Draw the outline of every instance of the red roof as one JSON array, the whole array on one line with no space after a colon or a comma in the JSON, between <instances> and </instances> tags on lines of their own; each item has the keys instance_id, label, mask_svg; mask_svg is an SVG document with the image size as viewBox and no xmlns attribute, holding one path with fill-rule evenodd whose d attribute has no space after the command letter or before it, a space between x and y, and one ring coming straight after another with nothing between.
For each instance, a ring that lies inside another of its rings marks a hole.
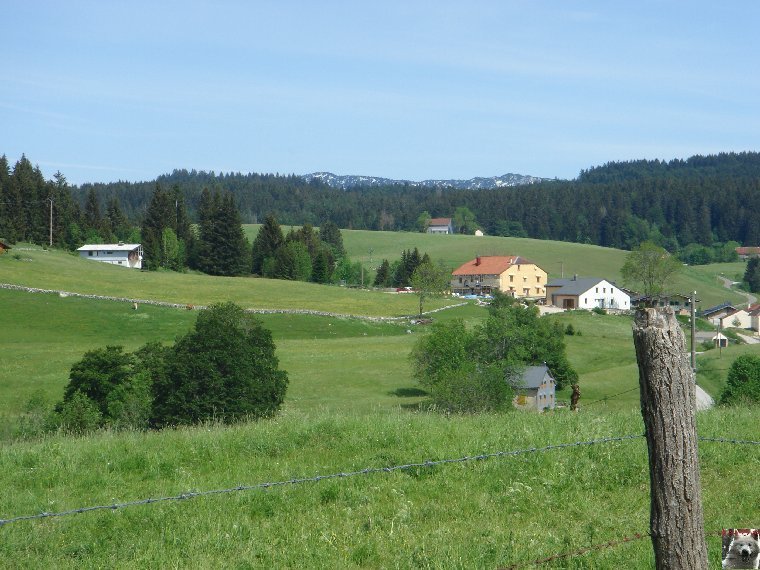
<instances>
[{"instance_id":1,"label":"red roof","mask_svg":"<svg viewBox=\"0 0 760 570\"><path fill-rule=\"evenodd\" d=\"M520 256L480 256L462 265L453 271L451 275L469 275L492 274L499 275L513 265L530 264L534 263Z\"/></svg>"},{"instance_id":2,"label":"red roof","mask_svg":"<svg viewBox=\"0 0 760 570\"><path fill-rule=\"evenodd\" d=\"M760 254L760 247L736 247L736 251L738 255L753 255Z\"/></svg>"},{"instance_id":3,"label":"red roof","mask_svg":"<svg viewBox=\"0 0 760 570\"><path fill-rule=\"evenodd\" d=\"M429 226L447 226L451 224L452 219L450 218L431 218L429 222Z\"/></svg>"}]
</instances>

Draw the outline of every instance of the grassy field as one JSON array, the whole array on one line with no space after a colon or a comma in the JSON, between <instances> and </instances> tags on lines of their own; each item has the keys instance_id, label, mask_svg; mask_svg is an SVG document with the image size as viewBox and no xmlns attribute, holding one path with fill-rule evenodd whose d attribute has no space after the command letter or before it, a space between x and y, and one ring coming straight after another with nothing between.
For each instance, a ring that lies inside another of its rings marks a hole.
<instances>
[{"instance_id":1,"label":"grassy field","mask_svg":"<svg viewBox=\"0 0 760 570\"><path fill-rule=\"evenodd\" d=\"M234 567L245 568L494 568L533 560L647 532L649 515L647 453L643 438L504 457L281 486L7 524L2 529L0 559L14 568ZM81 438L53 437L4 448L0 453L1 518L178 495L190 491L204 491L412 463L456 458L613 436L642 434L642 421L637 412L530 413L449 417L434 414L379 410L364 414L286 412L274 420L230 427L212 425L153 433L101 433ZM719 566L721 527L755 525L758 508L754 478L736 475L758 471L760 455L746 446L701 442L700 447L701 479L711 567ZM559 564L565 568L654 568L651 544L645 539L568 558ZM701 413L698 422L701 436L756 439L757 413L753 410L737 409Z\"/></svg>"},{"instance_id":2,"label":"grassy field","mask_svg":"<svg viewBox=\"0 0 760 570\"><path fill-rule=\"evenodd\" d=\"M272 330L282 367L289 372L290 383L283 411L274 420L228 427L216 425L149 433L101 432L77 439L56 434L37 439L11 441L13 425L30 396L40 393L50 404L60 398L70 366L87 350L117 343L130 351L151 340L169 343L192 326L195 312L142 305L135 312L125 303L0 290L0 328L5 334L0 373L0 519L260 483L527 448L642 432L630 318L577 311L550 316L582 333L566 337L570 360L580 374L582 413L443 416L419 410L425 396L411 379L407 354L425 327L304 315L263 315L262 322ZM16 568L190 567L439 568L501 567L620 539L647 530L649 514L647 455L643 439L341 478L8 524L0 528L0 564ZM296 308L302 301L319 310L339 302L353 311L352 295L366 296L365 311L403 312L404 297L264 280L131 272L53 252L23 252L24 262L5 255L0 261L0 282L198 304L225 299L257 303L263 284L284 285L278 303ZM706 530L756 526L757 501L736 501L736 496L755 496L754 479L735 475L758 470L760 456L752 447L704 442L700 447ZM650 542L641 540L564 560L566 568L653 568ZM737 408L700 412L697 423L702 436L756 440L757 410ZM731 361L740 353L760 350L756 345L709 352L699 358L700 383L717 396ZM438 320L462 318L472 326L486 316L485 308L469 305L436 314ZM719 565L720 538L709 538L711 564ZM698 277L707 281L715 277L704 272Z\"/></svg>"},{"instance_id":3,"label":"grassy field","mask_svg":"<svg viewBox=\"0 0 760 570\"><path fill-rule=\"evenodd\" d=\"M246 308L274 309L306 309L365 316L395 316L415 314L419 311L417 296L411 295L398 295L355 289L281 280L259 279L251 277L217 277L188 273L134 271L112 265L85 260L61 251L37 249L33 251L19 251L20 261L9 255L0 256L0 282L53 290L131 298L157 300L183 304L206 305L216 302L233 301ZM431 299L424 306L429 309L452 304L451 300Z\"/></svg>"},{"instance_id":4,"label":"grassy field","mask_svg":"<svg viewBox=\"0 0 760 570\"><path fill-rule=\"evenodd\" d=\"M368 272L372 274L383 258L391 261L400 259L402 250L417 248L422 252L427 252L433 260L441 260L448 266L453 268L479 255L522 255L534 261L548 273L550 279L577 274L586 277L601 277L621 283L620 269L624 262L626 251L591 245L520 238L511 238L487 236L480 237L465 235L437 235L409 232L380 232L360 230L342 230L344 244L350 257L363 263ZM723 287L717 278L717 274L702 267L684 267L684 271L667 286L668 290L686 294L696 289L703 307L714 306L726 300L736 303L746 302L744 297ZM244 225L245 231L251 241L256 237L259 225ZM719 264L727 266L721 270L735 272L741 264Z\"/></svg>"}]
</instances>

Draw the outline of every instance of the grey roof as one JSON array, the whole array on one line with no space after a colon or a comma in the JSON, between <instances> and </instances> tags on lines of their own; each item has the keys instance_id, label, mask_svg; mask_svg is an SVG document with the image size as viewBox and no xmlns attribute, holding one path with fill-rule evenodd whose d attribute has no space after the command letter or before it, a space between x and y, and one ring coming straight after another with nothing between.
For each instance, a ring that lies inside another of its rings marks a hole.
<instances>
[{"instance_id":1,"label":"grey roof","mask_svg":"<svg viewBox=\"0 0 760 570\"><path fill-rule=\"evenodd\" d=\"M546 375L553 379L546 364L538 366L530 366L525 368L520 380L520 386L527 388L539 388Z\"/></svg>"},{"instance_id":2,"label":"grey roof","mask_svg":"<svg viewBox=\"0 0 760 570\"><path fill-rule=\"evenodd\" d=\"M604 280L603 278L598 278L591 277L587 278L572 278L556 279L546 284L546 287L560 287L560 289L551 292L552 295L579 295L584 293Z\"/></svg>"}]
</instances>

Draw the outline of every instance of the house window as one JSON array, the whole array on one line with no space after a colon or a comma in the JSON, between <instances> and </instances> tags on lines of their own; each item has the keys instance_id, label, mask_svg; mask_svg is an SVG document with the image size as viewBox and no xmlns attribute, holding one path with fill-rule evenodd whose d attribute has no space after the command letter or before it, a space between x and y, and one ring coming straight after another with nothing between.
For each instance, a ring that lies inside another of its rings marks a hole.
<instances>
[{"instance_id":1,"label":"house window","mask_svg":"<svg viewBox=\"0 0 760 570\"><path fill-rule=\"evenodd\" d=\"M539 283L540 283L541 279L541 277L539 276L536 277L536 282Z\"/></svg>"},{"instance_id":2,"label":"house window","mask_svg":"<svg viewBox=\"0 0 760 570\"><path fill-rule=\"evenodd\" d=\"M94 252L93 251L89 251L88 254L88 256L93 256Z\"/></svg>"},{"instance_id":3,"label":"house window","mask_svg":"<svg viewBox=\"0 0 760 570\"><path fill-rule=\"evenodd\" d=\"M606 293L606 287L603 288L603 293Z\"/></svg>"},{"instance_id":4,"label":"house window","mask_svg":"<svg viewBox=\"0 0 760 570\"><path fill-rule=\"evenodd\" d=\"M462 278L460 275L459 280L460 285L462 282Z\"/></svg>"},{"instance_id":5,"label":"house window","mask_svg":"<svg viewBox=\"0 0 760 570\"><path fill-rule=\"evenodd\" d=\"M512 282L514 281L514 275L510 275L509 277L509 281Z\"/></svg>"},{"instance_id":6,"label":"house window","mask_svg":"<svg viewBox=\"0 0 760 570\"><path fill-rule=\"evenodd\" d=\"M528 296L529 294L529 290L528 288L524 288L523 291L525 296Z\"/></svg>"},{"instance_id":7,"label":"house window","mask_svg":"<svg viewBox=\"0 0 760 570\"><path fill-rule=\"evenodd\" d=\"M114 253L111 251L107 251L106 253L107 255L111 255Z\"/></svg>"},{"instance_id":8,"label":"house window","mask_svg":"<svg viewBox=\"0 0 760 570\"><path fill-rule=\"evenodd\" d=\"M597 293L599 292L599 288L597 286L595 289L596 294Z\"/></svg>"}]
</instances>

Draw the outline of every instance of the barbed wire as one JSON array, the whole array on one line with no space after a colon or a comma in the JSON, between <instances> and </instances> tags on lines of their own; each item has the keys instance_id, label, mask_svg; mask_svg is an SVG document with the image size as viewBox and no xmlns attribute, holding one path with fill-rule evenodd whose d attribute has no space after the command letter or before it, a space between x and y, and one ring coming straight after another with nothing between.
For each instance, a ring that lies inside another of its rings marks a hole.
<instances>
[{"instance_id":1,"label":"barbed wire","mask_svg":"<svg viewBox=\"0 0 760 570\"><path fill-rule=\"evenodd\" d=\"M500 567L499 570L514 570L528 567L541 565L555 561L584 555L592 551L613 548L642 539L651 537L651 532L638 533L618 539L592 545L572 551L568 551L556 554L546 557L529 561L518 562L506 567ZM705 533L705 538L714 537L722 537L722 531L710 531Z\"/></svg>"},{"instance_id":2,"label":"barbed wire","mask_svg":"<svg viewBox=\"0 0 760 570\"><path fill-rule=\"evenodd\" d=\"M728 443L742 445L760 445L760 441L744 440L724 438L698 437L697 439L700 441L722 443Z\"/></svg>"},{"instance_id":3,"label":"barbed wire","mask_svg":"<svg viewBox=\"0 0 760 570\"><path fill-rule=\"evenodd\" d=\"M618 546L645 538L649 537L652 535L649 532L645 533L636 533L631 536L625 536L621 539L609 541L592 545L579 549L555 554L547 557L529 561L520 562L504 567L500 567L499 570L514 570L531 566L540 565L567 558L571 558L587 554L592 551L610 548L614 548Z\"/></svg>"},{"instance_id":4,"label":"barbed wire","mask_svg":"<svg viewBox=\"0 0 760 570\"><path fill-rule=\"evenodd\" d=\"M609 396L606 396L582 405L585 407L595 404L599 402L606 401L614 398L618 396L626 394L639 389L639 385L635 387Z\"/></svg>"},{"instance_id":5,"label":"barbed wire","mask_svg":"<svg viewBox=\"0 0 760 570\"><path fill-rule=\"evenodd\" d=\"M46 512L30 515L22 515L0 520L0 527L16 522L39 519L66 516L100 510L115 510L135 506L170 501L177 501L200 497L237 492L322 481L326 480L378 473L387 473L417 468L423 468L472 461L479 461L496 458L514 457L518 455L606 443L627 441L644 438L644 435L628 435L602 438L592 440L548 445L541 447L533 447L516 450L495 452L451 459L432 460L386 467L368 468L352 471L298 478L280 481L237 486L233 488L185 492L178 495L155 498L149 498L107 505L98 505L78 508L56 512Z\"/></svg>"}]
</instances>

